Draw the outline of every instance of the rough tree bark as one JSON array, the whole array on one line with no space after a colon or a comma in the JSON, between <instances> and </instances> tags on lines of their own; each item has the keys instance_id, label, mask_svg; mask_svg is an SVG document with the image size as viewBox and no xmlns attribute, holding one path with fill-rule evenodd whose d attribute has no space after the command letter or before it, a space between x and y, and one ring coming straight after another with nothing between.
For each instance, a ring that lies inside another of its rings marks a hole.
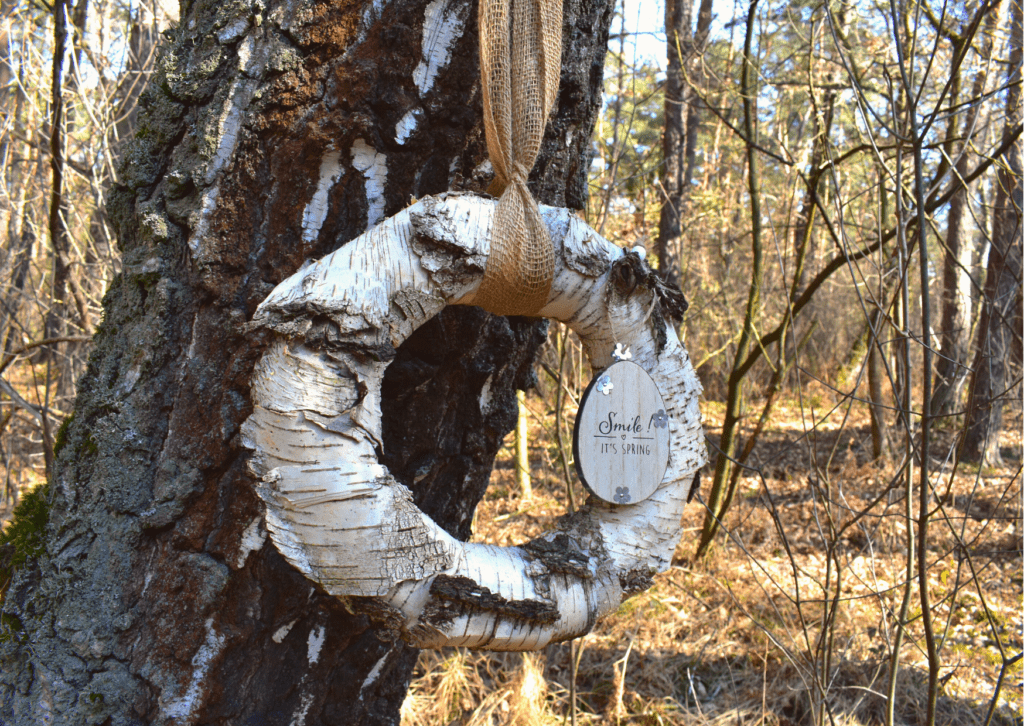
<instances>
[{"instance_id":1,"label":"rough tree bark","mask_svg":"<svg viewBox=\"0 0 1024 726\"><path fill-rule=\"evenodd\" d=\"M0 717L5 723L188 724L395 724L417 653L376 627L369 616L321 593L267 544L261 507L239 443L239 427L250 412L250 376L264 344L244 334L244 325L268 291L309 259L323 256L416 198L448 189L483 189L489 180L480 117L475 6L470 0L412 0L339 4L300 0L237 2L183 2L180 23L160 56L155 81L143 97L140 127L108 207L124 254L124 272L113 283L71 424L59 443L44 555L17 573L3 603L4 638L0 644ZM515 389L529 384L531 358L545 335L543 322L500 318L469 308L443 311L402 345L384 380L382 464L413 491L417 505L455 537L465 538L502 436L516 421ZM582 208L612 5L601 0L569 0L565 7L562 88L532 180L535 195L546 204ZM481 412L480 394L487 384L492 404Z\"/></svg>"}]
</instances>

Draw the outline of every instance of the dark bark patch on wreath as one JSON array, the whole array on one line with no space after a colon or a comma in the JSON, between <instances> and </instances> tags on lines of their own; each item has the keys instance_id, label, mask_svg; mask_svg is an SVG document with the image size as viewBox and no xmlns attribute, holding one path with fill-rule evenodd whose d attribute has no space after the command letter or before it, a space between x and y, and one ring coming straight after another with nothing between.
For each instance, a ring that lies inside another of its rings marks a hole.
<instances>
[{"instance_id":1,"label":"dark bark patch on wreath","mask_svg":"<svg viewBox=\"0 0 1024 726\"><path fill-rule=\"evenodd\" d=\"M410 219L414 232L412 247L432 279L446 296L452 296L465 281L484 269L485 259L483 255L467 254L467 249L460 244L459 220L445 218L443 214L437 214L434 210L440 208L445 197L441 196L434 200L423 200L427 206L425 213L410 212Z\"/></svg>"},{"instance_id":2,"label":"dark bark patch on wreath","mask_svg":"<svg viewBox=\"0 0 1024 726\"><path fill-rule=\"evenodd\" d=\"M630 571L619 577L619 582L622 589L624 599L649 589L653 584L652 572L647 568L641 568Z\"/></svg>"},{"instance_id":3,"label":"dark bark patch on wreath","mask_svg":"<svg viewBox=\"0 0 1024 726\"><path fill-rule=\"evenodd\" d=\"M563 260L568 268L585 276L595 278L599 278L607 272L609 265L607 259L601 252L603 248L601 242L593 237L589 237L586 242L593 254L564 255Z\"/></svg>"},{"instance_id":4,"label":"dark bark patch on wreath","mask_svg":"<svg viewBox=\"0 0 1024 726\"><path fill-rule=\"evenodd\" d=\"M349 601L353 613L367 616L376 628L376 637L385 642L397 642L401 636L401 632L405 619L401 611L379 598L352 597Z\"/></svg>"},{"instance_id":5,"label":"dark bark patch on wreath","mask_svg":"<svg viewBox=\"0 0 1024 726\"><path fill-rule=\"evenodd\" d=\"M472 611L482 611L493 612L510 619L541 624L550 624L556 622L560 616L556 604L531 599L517 600L509 600L472 580L464 576L454 577L439 574L431 584L430 593L435 599L427 608L421 620L425 623L439 627L450 624L457 617Z\"/></svg>"},{"instance_id":6,"label":"dark bark patch on wreath","mask_svg":"<svg viewBox=\"0 0 1024 726\"><path fill-rule=\"evenodd\" d=\"M631 298L638 287L649 289L654 293L654 304L648 320L649 325L656 342L657 352L659 356L667 343L665 331L666 320L679 322L687 309L688 304L681 290L673 283L666 283L638 254L628 254L612 263L610 276L616 293L625 300Z\"/></svg>"},{"instance_id":7,"label":"dark bark patch on wreath","mask_svg":"<svg viewBox=\"0 0 1024 726\"><path fill-rule=\"evenodd\" d=\"M354 336L341 333L336 323L323 316L317 316L305 334L304 341L312 350L340 353L351 353L363 360L372 360L380 362L389 362L396 357L397 351L381 330L377 332L378 342L372 343L352 340ZM359 335L365 336L365 331L360 331Z\"/></svg>"},{"instance_id":8,"label":"dark bark patch on wreath","mask_svg":"<svg viewBox=\"0 0 1024 726\"><path fill-rule=\"evenodd\" d=\"M612 280L616 288L623 297L629 297L639 285L653 291L664 315L673 320L679 321L689 306L682 292L674 283L666 283L639 255L627 254L612 264Z\"/></svg>"},{"instance_id":9,"label":"dark bark patch on wreath","mask_svg":"<svg viewBox=\"0 0 1024 726\"><path fill-rule=\"evenodd\" d=\"M589 558L586 554L575 549L574 543L565 533L559 533L550 538L537 539L525 544L523 548L542 563L551 572L575 576L584 579L591 579L593 575L589 566Z\"/></svg>"}]
</instances>

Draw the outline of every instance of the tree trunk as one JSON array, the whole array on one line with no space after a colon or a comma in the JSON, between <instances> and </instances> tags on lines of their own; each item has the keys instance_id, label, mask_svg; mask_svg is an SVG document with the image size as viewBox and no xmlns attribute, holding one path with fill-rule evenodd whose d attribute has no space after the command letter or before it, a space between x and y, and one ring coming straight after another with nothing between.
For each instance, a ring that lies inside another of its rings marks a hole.
<instances>
[{"instance_id":1,"label":"tree trunk","mask_svg":"<svg viewBox=\"0 0 1024 726\"><path fill-rule=\"evenodd\" d=\"M525 404L525 391L519 390L517 394L518 415L514 441L517 493L524 501L532 500L533 494L529 456L528 411Z\"/></svg>"},{"instance_id":2,"label":"tree trunk","mask_svg":"<svg viewBox=\"0 0 1024 726\"><path fill-rule=\"evenodd\" d=\"M738 443L738 428L743 412L743 366L757 332L756 327L761 313L761 290L764 277L759 175L755 146L757 142L757 84L755 72L757 59L753 57L752 45L758 0L750 0L747 13L743 63L741 73L741 90L744 112L744 131L751 226L751 279L741 335L738 341L728 382L726 408L719 449L712 485L707 497L707 506L700 540L694 558L701 558L706 552L719 528L733 496L734 486L729 488L729 471ZM780 336L780 346L786 342Z\"/></svg>"},{"instance_id":3,"label":"tree trunk","mask_svg":"<svg viewBox=\"0 0 1024 726\"><path fill-rule=\"evenodd\" d=\"M6 194L10 204L6 221L6 246L3 263L0 267L0 284L3 288L0 298L0 349L6 354L16 347L14 329L18 324L18 316L24 297L24 290L36 239L36 229L32 205L28 204L29 189L42 164L40 151L26 146L22 163L8 165L5 182L9 185ZM22 84L18 83L14 90L14 102L11 117L15 126L20 127L26 99ZM5 164L10 157L12 149L5 134L0 145L0 162Z\"/></svg>"},{"instance_id":4,"label":"tree trunk","mask_svg":"<svg viewBox=\"0 0 1024 726\"><path fill-rule=\"evenodd\" d=\"M946 246L943 262L942 310L941 316L940 351L936 367L935 388L932 400L932 414L937 416L953 414L957 409L963 381L967 372L966 364L968 359L971 312L971 287L970 272L973 259L973 246L964 213L968 198L967 189L960 189L951 200L947 227ZM957 168L958 174L966 170L966 161L961 161Z\"/></svg>"},{"instance_id":5,"label":"tree trunk","mask_svg":"<svg viewBox=\"0 0 1024 726\"><path fill-rule=\"evenodd\" d=\"M451 188L482 190L488 182L479 93L475 4L466 0L413 0L345 6L302 0L290 3L188 3L142 102L139 130L107 208L118 230L124 269L106 297L105 314L52 479L45 553L16 574L3 603L5 636L0 644L0 719L8 723L206 724L396 724L417 652L389 635L356 599L346 604L317 590L270 545L237 432L250 412L250 375L264 345L242 329L268 291L308 260L327 254L416 198ZM517 420L515 389L530 385L532 357L544 338L545 323L497 317L471 308L446 310L418 330L399 350L384 379L382 464L413 491L417 506L454 536L465 539L502 438ZM540 202L582 208L612 5L600 0L570 0L565 7L562 88L530 183ZM481 390L489 388L490 405L481 410Z\"/></svg>"},{"instance_id":6,"label":"tree trunk","mask_svg":"<svg viewBox=\"0 0 1024 726\"><path fill-rule=\"evenodd\" d=\"M968 224L969 186L958 190L950 201L947 225L946 243L943 261L942 308L940 330L940 353L937 357L934 392L932 398L932 415L951 415L959 409L961 389L968 372L967 366L970 349L970 333L972 314L972 282L971 278L975 244ZM961 135L957 138L958 116L950 117L947 134L949 155L954 160L955 178L963 178L968 172L971 157L967 141L977 134L982 103L975 103L967 111ZM980 55L984 61L974 79L968 98L977 99L985 93L988 78L987 69L992 56L993 42L1000 14L996 6L986 16Z\"/></svg>"},{"instance_id":7,"label":"tree trunk","mask_svg":"<svg viewBox=\"0 0 1024 726\"><path fill-rule=\"evenodd\" d=\"M67 201L64 197L64 178L65 126L64 122L63 69L66 54L67 28L67 3L63 0L53 3L54 36L51 82L50 163L52 174L48 226L53 256L51 307L47 314L45 325L45 338L52 338L64 335L66 324L64 317L65 299L70 271L68 260L70 243L67 222L68 214ZM56 363L57 345L50 348L51 359Z\"/></svg>"},{"instance_id":8,"label":"tree trunk","mask_svg":"<svg viewBox=\"0 0 1024 726\"><path fill-rule=\"evenodd\" d=\"M35 242L35 224L32 218L32 210L21 205L21 230L17 237L10 235L10 244L0 277L6 289L0 299L0 349L5 355L19 346L14 342L18 339L15 329L17 325Z\"/></svg>"},{"instance_id":9,"label":"tree trunk","mask_svg":"<svg viewBox=\"0 0 1024 726\"><path fill-rule=\"evenodd\" d=\"M891 447L886 419L885 402L883 391L882 348L878 334L884 325L882 311L876 310L871 313L868 345L869 349L867 354L870 422L873 459L877 460L889 454Z\"/></svg>"},{"instance_id":10,"label":"tree trunk","mask_svg":"<svg viewBox=\"0 0 1024 726\"><path fill-rule=\"evenodd\" d=\"M679 245L683 207L692 180L699 120L699 99L694 87L694 76L699 65L699 53L703 51L712 18L712 0L701 0L696 29L693 26L693 0L667 0L665 10L668 64L665 89L665 128L663 134L664 169L662 176L662 204L656 248L660 272L664 279L674 281L678 273L673 269L676 263L672 253Z\"/></svg>"},{"instance_id":11,"label":"tree trunk","mask_svg":"<svg viewBox=\"0 0 1024 726\"><path fill-rule=\"evenodd\" d=\"M1024 204L1022 189L1022 150L1019 138L1007 151L1004 165L1000 167L994 204L992 240L987 269L968 406L966 428L960 456L968 460L990 465L999 465L1002 461L999 449L999 434L1002 422L1002 407L1015 394L1019 401L1019 376L1013 375L1012 368L1019 366L1021 341L1022 269L1022 208ZM1011 3L1011 48L1009 65L1005 133L1009 134L1021 121L1021 58L1022 9L1020 1Z\"/></svg>"},{"instance_id":12,"label":"tree trunk","mask_svg":"<svg viewBox=\"0 0 1024 726\"><path fill-rule=\"evenodd\" d=\"M19 94L19 90L13 83L15 76L15 69L10 48L10 29L12 21L12 15L17 6L14 0L0 0L0 107L5 108L16 126L20 115L16 106L12 114L12 100ZM4 181L9 184L6 177L14 171L9 159L10 135L8 127L0 130L0 162L6 171ZM0 204L0 224L7 226L3 215L11 213ZM9 185L7 196L12 197L13 185Z\"/></svg>"}]
</instances>

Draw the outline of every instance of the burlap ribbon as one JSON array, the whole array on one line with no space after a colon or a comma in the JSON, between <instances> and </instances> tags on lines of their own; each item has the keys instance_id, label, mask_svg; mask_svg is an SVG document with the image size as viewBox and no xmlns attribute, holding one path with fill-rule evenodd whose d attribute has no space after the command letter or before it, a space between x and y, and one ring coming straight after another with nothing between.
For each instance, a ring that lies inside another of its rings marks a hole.
<instances>
[{"instance_id":1,"label":"burlap ribbon","mask_svg":"<svg viewBox=\"0 0 1024 726\"><path fill-rule=\"evenodd\" d=\"M493 313L508 315L534 315L546 304L554 271L554 250L536 203L526 183L540 149L547 118L557 95L561 61L562 0L480 0L479 26L484 118L489 156L496 175L489 192L501 195L495 214L488 263L475 302Z\"/></svg>"}]
</instances>

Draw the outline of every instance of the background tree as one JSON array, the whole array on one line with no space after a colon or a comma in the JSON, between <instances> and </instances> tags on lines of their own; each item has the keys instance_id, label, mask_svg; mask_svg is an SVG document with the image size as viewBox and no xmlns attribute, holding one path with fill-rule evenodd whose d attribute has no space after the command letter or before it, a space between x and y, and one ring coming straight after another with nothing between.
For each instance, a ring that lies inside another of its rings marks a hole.
<instances>
[{"instance_id":1,"label":"background tree","mask_svg":"<svg viewBox=\"0 0 1024 726\"><path fill-rule=\"evenodd\" d=\"M661 272L666 279L676 280L677 274L672 271L675 249L679 244L685 202L689 194L694 172L701 103L698 88L704 85L703 54L712 19L712 0L701 0L695 26L693 16L694 0L665 0L666 49L668 61L664 90L663 172L661 176L662 204L656 246Z\"/></svg>"},{"instance_id":2,"label":"background tree","mask_svg":"<svg viewBox=\"0 0 1024 726\"><path fill-rule=\"evenodd\" d=\"M480 118L474 3L460 0L381 4L188 2L157 63L156 76L141 99L140 127L106 206L123 256L123 271L112 284L73 416L59 438L53 480L39 495L48 505L45 552L17 572L4 600L0 717L14 723L40 722L57 714L66 721L109 723L395 723L417 653L374 624L382 614L325 597L267 546L262 516L236 437L249 411L248 379L262 344L245 334L245 322L268 291L308 259L322 256L417 197L452 189L483 189L489 181ZM384 399L385 464L414 491L420 508L457 536L466 537L501 437L516 422L515 388L529 385L531 357L543 338L543 322L492 317L478 310L448 310L417 332L387 370ZM581 208L585 205L590 132L597 112L611 5L583 0L565 5L562 89L531 184L541 202ZM487 385L491 403L481 410L480 393Z\"/></svg>"},{"instance_id":3,"label":"background tree","mask_svg":"<svg viewBox=\"0 0 1024 726\"><path fill-rule=\"evenodd\" d=\"M971 345L973 288L978 284L972 275L977 244L969 208L969 189L965 187L957 191L950 200L942 257L940 344L932 406L933 413L947 415L955 413L963 382L968 372L968 354ZM967 173L973 159L965 140L973 137L977 128L986 124L979 116L982 110L988 110L985 105L977 102L990 87L990 68L994 49L995 31L999 22L999 2L986 16L978 48L979 62L965 101L969 108L960 128L960 114L951 115L947 122L946 141L943 151L956 176L961 177ZM951 105L957 103L962 85L959 68L954 68L950 86ZM954 45L963 46L964 38L953 37Z\"/></svg>"},{"instance_id":4,"label":"background tree","mask_svg":"<svg viewBox=\"0 0 1024 726\"><path fill-rule=\"evenodd\" d=\"M649 247L650 230L656 222L660 203L658 188L659 168L662 162L661 141L664 120L663 111L664 84L656 67L646 61L632 62L626 58L621 43L617 52L609 52L605 67L605 107L598 124L595 141L596 151L594 172L591 176L592 189L591 222L600 233L623 242L635 240Z\"/></svg>"},{"instance_id":5,"label":"background tree","mask_svg":"<svg viewBox=\"0 0 1024 726\"><path fill-rule=\"evenodd\" d=\"M1022 190L1022 151L1019 137L1023 115L1021 109L1022 9L1020 0L1010 0L1010 46L1006 92L1006 110L1003 140L1009 144L997 178L993 214L992 237L985 280L984 299L973 367L965 436L961 453L970 460L992 465L1001 463L999 443L1003 406L1011 392L1020 390L1022 318L1022 215L1024 211L1024 194Z\"/></svg>"},{"instance_id":6,"label":"background tree","mask_svg":"<svg viewBox=\"0 0 1024 726\"><path fill-rule=\"evenodd\" d=\"M168 11L156 0L96 0L69 4L4 3L0 9L0 88L6 112L0 127L0 343L4 355L0 399L0 460L4 474L4 502L16 500L21 487L29 488L48 471L50 447L45 445L72 407L75 384L84 369L89 339L100 313L100 300L120 262L103 208L126 137L133 134L138 97L152 72L156 34L169 23Z\"/></svg>"}]
</instances>

